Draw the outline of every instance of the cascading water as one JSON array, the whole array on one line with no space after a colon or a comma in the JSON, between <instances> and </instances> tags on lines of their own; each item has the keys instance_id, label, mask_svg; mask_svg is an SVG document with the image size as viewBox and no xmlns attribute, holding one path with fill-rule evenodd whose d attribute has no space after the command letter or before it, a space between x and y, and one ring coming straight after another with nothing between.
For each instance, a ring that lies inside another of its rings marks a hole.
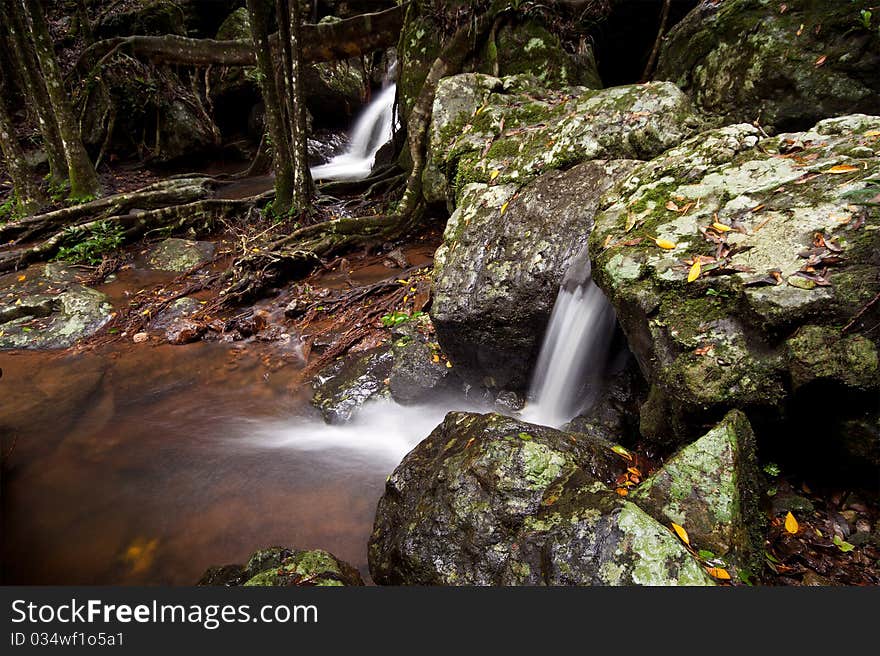
<instances>
[{"instance_id":1,"label":"cascading water","mask_svg":"<svg viewBox=\"0 0 880 656\"><path fill-rule=\"evenodd\" d=\"M529 393L530 401L523 413L523 417L531 422L558 427L589 407L595 400L614 334L616 319L613 309L601 291L592 281L590 263L586 247L575 258L567 271L556 300L542 345Z\"/></svg>"},{"instance_id":2,"label":"cascading water","mask_svg":"<svg viewBox=\"0 0 880 656\"><path fill-rule=\"evenodd\" d=\"M380 148L392 138L394 129L394 105L396 85L389 83L371 102L364 110L354 125L348 149L325 164L311 168L312 178L318 180L355 180L367 177L371 172L376 155Z\"/></svg>"}]
</instances>

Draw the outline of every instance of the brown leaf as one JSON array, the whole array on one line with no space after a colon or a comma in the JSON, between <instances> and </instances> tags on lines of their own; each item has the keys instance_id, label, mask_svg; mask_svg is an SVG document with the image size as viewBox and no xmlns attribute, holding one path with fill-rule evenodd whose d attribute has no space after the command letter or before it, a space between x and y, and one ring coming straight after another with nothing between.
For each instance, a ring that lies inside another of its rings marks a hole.
<instances>
[{"instance_id":1,"label":"brown leaf","mask_svg":"<svg viewBox=\"0 0 880 656\"><path fill-rule=\"evenodd\" d=\"M844 174L859 171L859 167L851 165L845 164L839 164L841 165L836 165L826 170L822 171L823 173L836 174Z\"/></svg>"},{"instance_id":2,"label":"brown leaf","mask_svg":"<svg viewBox=\"0 0 880 656\"><path fill-rule=\"evenodd\" d=\"M825 63L827 59L827 55L822 55L816 59L814 63L815 68L816 67L820 67Z\"/></svg>"}]
</instances>

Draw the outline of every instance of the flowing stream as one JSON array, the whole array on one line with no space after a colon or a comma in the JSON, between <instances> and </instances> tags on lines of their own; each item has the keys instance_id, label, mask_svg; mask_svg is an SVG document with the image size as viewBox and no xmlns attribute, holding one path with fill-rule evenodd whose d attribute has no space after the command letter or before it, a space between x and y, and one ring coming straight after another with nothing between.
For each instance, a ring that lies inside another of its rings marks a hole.
<instances>
[{"instance_id":1,"label":"flowing stream","mask_svg":"<svg viewBox=\"0 0 880 656\"><path fill-rule=\"evenodd\" d=\"M357 180L367 177L371 172L376 155L381 147L392 138L394 127L394 105L396 85L390 83L377 95L363 111L354 125L348 149L325 164L313 167L311 171L314 180Z\"/></svg>"},{"instance_id":2,"label":"flowing stream","mask_svg":"<svg viewBox=\"0 0 880 656\"><path fill-rule=\"evenodd\" d=\"M609 348L614 334L616 319L613 309L601 291L592 281L590 262L585 247L574 259L565 276L556 300L542 345L529 393L530 402L523 412L524 419L539 424L558 427L587 409L595 400L608 357Z\"/></svg>"}]
</instances>

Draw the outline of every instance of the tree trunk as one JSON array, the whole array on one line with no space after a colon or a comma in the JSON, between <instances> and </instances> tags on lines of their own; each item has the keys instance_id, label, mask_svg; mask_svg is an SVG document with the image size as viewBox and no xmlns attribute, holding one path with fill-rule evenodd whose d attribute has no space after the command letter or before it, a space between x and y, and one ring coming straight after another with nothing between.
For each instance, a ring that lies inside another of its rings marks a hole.
<instances>
[{"instance_id":1,"label":"tree trunk","mask_svg":"<svg viewBox=\"0 0 880 656\"><path fill-rule=\"evenodd\" d=\"M292 204L298 214L311 214L311 204L314 188L308 163L306 117L306 108L303 89L302 62L302 31L301 8L298 0L287 0L289 4L289 41L288 46L290 61L287 89L290 110L291 148L293 175L293 191Z\"/></svg>"},{"instance_id":2,"label":"tree trunk","mask_svg":"<svg viewBox=\"0 0 880 656\"><path fill-rule=\"evenodd\" d=\"M68 168L63 146L54 113L51 109L51 102L43 79L39 72L39 67L33 47L28 38L27 31L20 8L16 3L0 2L0 19L6 27L6 43L16 75L26 96L28 103L35 113L49 164L49 177L50 189L63 189L68 177Z\"/></svg>"},{"instance_id":3,"label":"tree trunk","mask_svg":"<svg viewBox=\"0 0 880 656\"><path fill-rule=\"evenodd\" d=\"M268 14L265 0L246 0L250 18L254 52L256 56L259 83L265 107L265 117L273 152L276 197L272 207L277 214L285 214L290 210L292 199L292 186L293 176L288 138L284 125L282 105L272 60L272 54L268 34Z\"/></svg>"},{"instance_id":4,"label":"tree trunk","mask_svg":"<svg viewBox=\"0 0 880 656\"><path fill-rule=\"evenodd\" d=\"M18 142L14 131L14 127L7 109L5 100L4 77L0 71L0 149L6 163L6 168L12 180L17 214L29 215L35 213L45 201L39 188L32 179L30 171L25 163L24 154Z\"/></svg>"},{"instance_id":5,"label":"tree trunk","mask_svg":"<svg viewBox=\"0 0 880 656\"><path fill-rule=\"evenodd\" d=\"M67 163L70 186L70 200L77 201L93 198L101 194L100 184L94 168L81 140L78 125L64 87L62 75L57 63L42 7L39 0L21 0L26 12L35 47L37 57L56 119Z\"/></svg>"}]
</instances>

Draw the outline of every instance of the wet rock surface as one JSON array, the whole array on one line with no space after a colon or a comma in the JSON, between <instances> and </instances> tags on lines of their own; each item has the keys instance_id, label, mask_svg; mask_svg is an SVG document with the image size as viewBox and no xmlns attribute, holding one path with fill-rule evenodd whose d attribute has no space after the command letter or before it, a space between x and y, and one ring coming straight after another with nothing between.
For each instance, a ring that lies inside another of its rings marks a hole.
<instances>
[{"instance_id":1,"label":"wet rock surface","mask_svg":"<svg viewBox=\"0 0 880 656\"><path fill-rule=\"evenodd\" d=\"M345 423L350 420L367 401L388 395L387 381L391 373L394 357L389 346L383 346L360 353L351 354L337 361L317 375L313 384L314 390L313 405L319 409L325 421L331 424Z\"/></svg>"},{"instance_id":2,"label":"wet rock surface","mask_svg":"<svg viewBox=\"0 0 880 656\"><path fill-rule=\"evenodd\" d=\"M191 240L175 238L170 238L163 241L153 248L147 256L147 264L153 269L183 273L192 268L209 261L214 257L215 246L212 242Z\"/></svg>"},{"instance_id":3,"label":"wet rock surface","mask_svg":"<svg viewBox=\"0 0 880 656\"><path fill-rule=\"evenodd\" d=\"M13 273L0 277L0 348L56 349L70 347L79 340L95 333L110 320L112 307L103 293L76 282L76 269L55 263L30 267L25 273Z\"/></svg>"},{"instance_id":4,"label":"wet rock surface","mask_svg":"<svg viewBox=\"0 0 880 656\"><path fill-rule=\"evenodd\" d=\"M363 586L364 582L355 568L324 550L300 550L281 547L273 547L256 551L245 565L235 565L215 566L208 569L196 585L221 586L311 586L322 587L345 586Z\"/></svg>"},{"instance_id":5,"label":"wet rock surface","mask_svg":"<svg viewBox=\"0 0 880 656\"><path fill-rule=\"evenodd\" d=\"M866 1L842 2L823 2L819 0L796 0L782 4L744 0L728 0L722 3L704 1L668 33L660 57L655 78L674 81L693 98L697 107L726 123L758 121L762 125L779 130L805 129L820 119L855 112L880 113L880 84L876 72L880 64L880 36L875 27L862 25L859 20L860 11L870 11L871 3Z\"/></svg>"},{"instance_id":6,"label":"wet rock surface","mask_svg":"<svg viewBox=\"0 0 880 656\"><path fill-rule=\"evenodd\" d=\"M377 584L464 585L531 584L684 584L712 584L702 568L669 531L631 503L619 498L607 486L625 467L623 458L604 440L559 431L492 414L484 415L452 412L434 432L409 453L389 479L378 509L369 547L370 572Z\"/></svg>"},{"instance_id":7,"label":"wet rock surface","mask_svg":"<svg viewBox=\"0 0 880 656\"><path fill-rule=\"evenodd\" d=\"M527 386L561 281L571 261L586 244L601 194L628 176L638 163L631 160L597 160L543 175L517 192L515 185L470 184L462 196L459 207L448 220L443 243L434 256L434 297L431 314L440 344L465 378L487 388L523 389Z\"/></svg>"},{"instance_id":8,"label":"wet rock surface","mask_svg":"<svg viewBox=\"0 0 880 656\"><path fill-rule=\"evenodd\" d=\"M692 437L730 406L779 413L811 389L822 388L825 399L834 398L838 414L864 412L863 394L876 394L880 383L877 366L877 336L868 329L880 320L872 300L880 293L878 211L871 203L880 173L880 118L854 115L822 121L809 131L764 139L752 125L735 125L702 133L638 168L603 200L590 240L594 279L611 300L632 350L652 389L641 411L641 433L653 439L679 441ZM842 447L840 435L828 437Z\"/></svg>"},{"instance_id":9,"label":"wet rock surface","mask_svg":"<svg viewBox=\"0 0 880 656\"><path fill-rule=\"evenodd\" d=\"M392 330L392 353L393 363L389 377L389 391L395 401L402 404L411 404L428 401L442 391L446 385L450 370L446 365L446 359L441 353L439 345L433 340L433 329L426 315L416 321L408 322Z\"/></svg>"}]
</instances>

